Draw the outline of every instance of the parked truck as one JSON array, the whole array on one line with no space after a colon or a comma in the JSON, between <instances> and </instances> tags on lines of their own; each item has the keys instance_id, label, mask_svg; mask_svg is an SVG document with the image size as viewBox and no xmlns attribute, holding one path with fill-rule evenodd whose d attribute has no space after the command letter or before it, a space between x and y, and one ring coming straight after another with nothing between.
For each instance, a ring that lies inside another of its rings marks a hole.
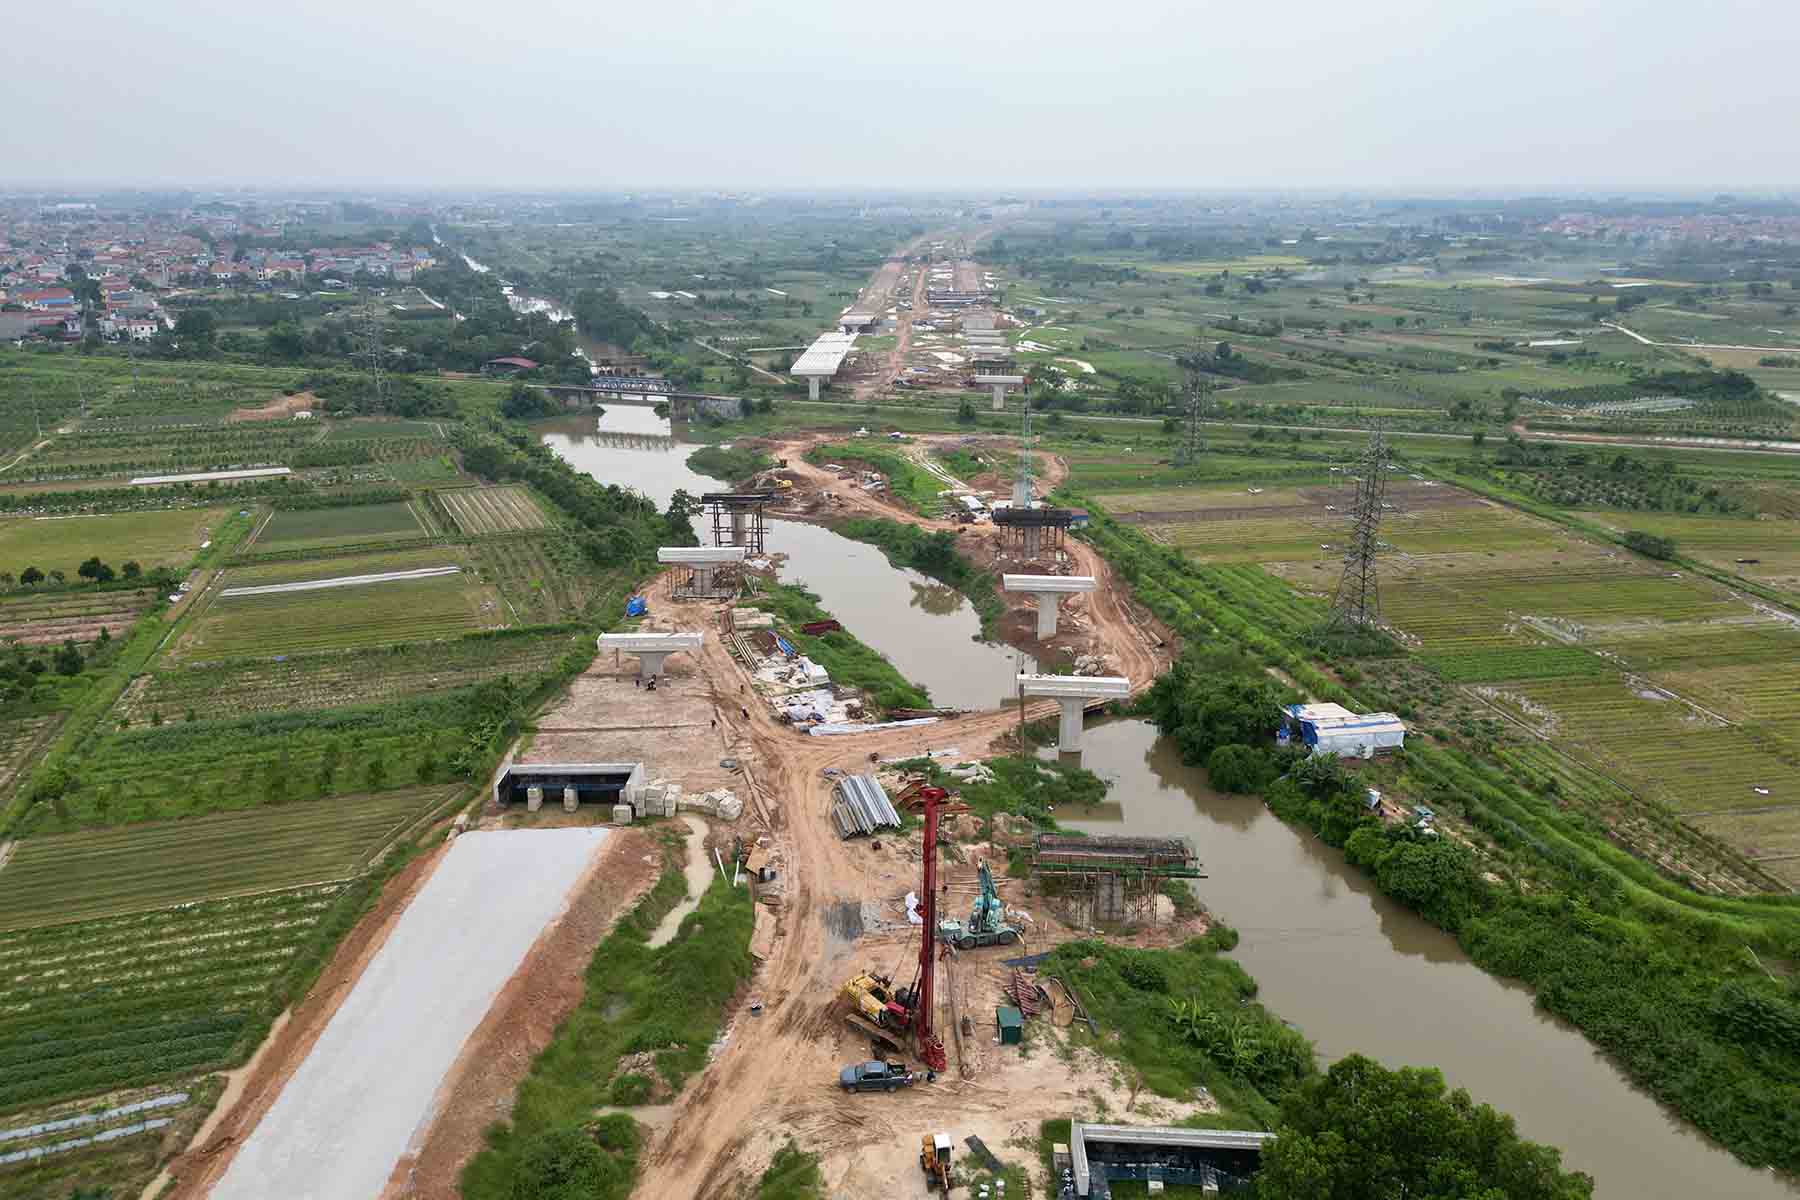
<instances>
[{"instance_id":1,"label":"parked truck","mask_svg":"<svg viewBox=\"0 0 1800 1200\"><path fill-rule=\"evenodd\" d=\"M901 1062L893 1061L871 1060L842 1068L838 1083L844 1092L880 1091L893 1092L902 1087L912 1086L918 1077Z\"/></svg>"}]
</instances>

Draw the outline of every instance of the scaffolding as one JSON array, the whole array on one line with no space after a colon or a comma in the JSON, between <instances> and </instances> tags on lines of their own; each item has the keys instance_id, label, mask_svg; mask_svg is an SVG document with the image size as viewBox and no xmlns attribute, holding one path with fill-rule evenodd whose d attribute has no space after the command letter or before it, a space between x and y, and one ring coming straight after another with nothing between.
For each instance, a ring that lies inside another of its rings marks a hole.
<instances>
[{"instance_id":1,"label":"scaffolding","mask_svg":"<svg viewBox=\"0 0 1800 1200\"><path fill-rule=\"evenodd\" d=\"M742 546L750 556L761 557L765 549L765 511L775 498L775 491L741 493L706 493L701 496L702 505L710 516L713 542L714 546Z\"/></svg>"},{"instance_id":2,"label":"scaffolding","mask_svg":"<svg viewBox=\"0 0 1800 1200\"><path fill-rule=\"evenodd\" d=\"M1074 510L1059 508L1027 508L1016 506L1001 506L992 509L992 522L1001 532L1004 547L1010 553L1026 559L1036 559L1046 551L1060 551L1065 543L1067 530L1073 525L1075 518Z\"/></svg>"},{"instance_id":3,"label":"scaffolding","mask_svg":"<svg viewBox=\"0 0 1800 1200\"><path fill-rule=\"evenodd\" d=\"M1120 837L1078 837L1054 834L1037 834L1033 846L1032 868L1046 894L1066 897L1080 909L1079 919L1089 924L1122 924L1154 917L1155 898L1167 880L1207 878L1191 844L1184 838Z\"/></svg>"}]
</instances>

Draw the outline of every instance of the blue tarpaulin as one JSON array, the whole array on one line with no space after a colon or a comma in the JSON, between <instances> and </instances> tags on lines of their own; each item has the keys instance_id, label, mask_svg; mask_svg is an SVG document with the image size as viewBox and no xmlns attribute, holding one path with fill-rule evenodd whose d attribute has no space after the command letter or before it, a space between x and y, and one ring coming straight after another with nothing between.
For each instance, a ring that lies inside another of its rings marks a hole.
<instances>
[{"instance_id":1,"label":"blue tarpaulin","mask_svg":"<svg viewBox=\"0 0 1800 1200\"><path fill-rule=\"evenodd\" d=\"M625 612L626 617L634 617L643 616L647 611L647 604L643 596L633 596L628 602Z\"/></svg>"},{"instance_id":2,"label":"blue tarpaulin","mask_svg":"<svg viewBox=\"0 0 1800 1200\"><path fill-rule=\"evenodd\" d=\"M796 656L797 652L790 642L778 635L775 635L776 644L783 655L791 658Z\"/></svg>"}]
</instances>

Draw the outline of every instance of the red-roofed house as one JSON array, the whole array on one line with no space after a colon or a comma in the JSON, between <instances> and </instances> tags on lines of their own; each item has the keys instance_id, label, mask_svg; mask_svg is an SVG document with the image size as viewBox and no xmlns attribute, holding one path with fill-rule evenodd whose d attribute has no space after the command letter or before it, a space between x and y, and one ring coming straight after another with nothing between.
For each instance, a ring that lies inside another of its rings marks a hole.
<instances>
[{"instance_id":1,"label":"red-roofed house","mask_svg":"<svg viewBox=\"0 0 1800 1200\"><path fill-rule=\"evenodd\" d=\"M41 311L57 311L71 309L75 304L75 296L69 288L23 289L14 295L14 300L26 308Z\"/></svg>"}]
</instances>

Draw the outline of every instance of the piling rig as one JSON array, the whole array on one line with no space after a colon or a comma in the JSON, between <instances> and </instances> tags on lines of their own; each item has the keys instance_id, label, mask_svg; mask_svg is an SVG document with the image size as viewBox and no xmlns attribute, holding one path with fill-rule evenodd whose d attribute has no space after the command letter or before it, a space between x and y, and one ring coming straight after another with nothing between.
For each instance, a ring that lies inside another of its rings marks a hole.
<instances>
[{"instance_id":1,"label":"piling rig","mask_svg":"<svg viewBox=\"0 0 1800 1200\"><path fill-rule=\"evenodd\" d=\"M926 797L924 811L924 831L922 897L919 914L923 919L917 975L911 993L912 1028L919 1058L935 1072L947 1069L947 1056L944 1043L932 1030L932 1013L934 998L934 978L937 948L937 838L940 800Z\"/></svg>"}]
</instances>

